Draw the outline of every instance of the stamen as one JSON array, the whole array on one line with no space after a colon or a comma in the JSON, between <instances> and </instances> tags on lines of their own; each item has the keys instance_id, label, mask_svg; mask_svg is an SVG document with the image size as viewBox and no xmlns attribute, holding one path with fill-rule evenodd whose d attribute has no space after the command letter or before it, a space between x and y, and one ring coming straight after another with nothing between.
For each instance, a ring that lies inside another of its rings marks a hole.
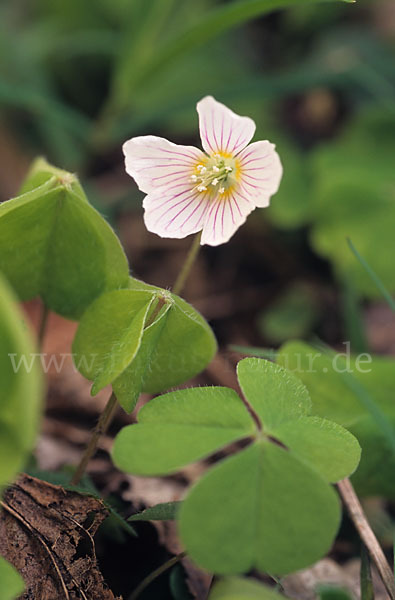
<instances>
[{"instance_id":1,"label":"stamen","mask_svg":"<svg viewBox=\"0 0 395 600\"><path fill-rule=\"evenodd\" d=\"M212 168L214 172L218 173L220 170L217 166L213 166Z\"/></svg>"},{"instance_id":2,"label":"stamen","mask_svg":"<svg viewBox=\"0 0 395 600\"><path fill-rule=\"evenodd\" d=\"M202 164L198 164L197 167L196 167L199 172L201 172L201 171L204 167Z\"/></svg>"},{"instance_id":3,"label":"stamen","mask_svg":"<svg viewBox=\"0 0 395 600\"><path fill-rule=\"evenodd\" d=\"M208 188L203 185L199 185L197 188L198 191L201 192L208 190L206 189Z\"/></svg>"},{"instance_id":4,"label":"stamen","mask_svg":"<svg viewBox=\"0 0 395 600\"><path fill-rule=\"evenodd\" d=\"M228 166L226 166L224 167L225 171L229 173L233 171L232 167Z\"/></svg>"},{"instance_id":5,"label":"stamen","mask_svg":"<svg viewBox=\"0 0 395 600\"><path fill-rule=\"evenodd\" d=\"M216 186L219 182L220 181L216 178L215 177L211 183L211 185Z\"/></svg>"},{"instance_id":6,"label":"stamen","mask_svg":"<svg viewBox=\"0 0 395 600\"><path fill-rule=\"evenodd\" d=\"M224 194L225 190L225 189L224 187L220 187L219 189L219 193L222 194Z\"/></svg>"},{"instance_id":7,"label":"stamen","mask_svg":"<svg viewBox=\"0 0 395 600\"><path fill-rule=\"evenodd\" d=\"M197 177L196 175L192 175L191 177L191 181L196 182L198 178Z\"/></svg>"}]
</instances>

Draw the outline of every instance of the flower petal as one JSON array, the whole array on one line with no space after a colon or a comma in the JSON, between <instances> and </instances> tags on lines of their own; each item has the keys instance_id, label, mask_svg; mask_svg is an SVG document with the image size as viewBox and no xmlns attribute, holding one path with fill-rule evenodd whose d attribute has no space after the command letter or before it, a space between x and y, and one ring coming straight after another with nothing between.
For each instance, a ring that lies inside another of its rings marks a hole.
<instances>
[{"instance_id":1,"label":"flower petal","mask_svg":"<svg viewBox=\"0 0 395 600\"><path fill-rule=\"evenodd\" d=\"M183 238L202 229L210 201L214 197L209 193L196 192L196 189L191 189L191 184L181 185L171 193L163 194L159 191L156 191L145 198L143 205L145 209L144 218L145 224L148 230L162 237L171 238Z\"/></svg>"},{"instance_id":2,"label":"flower petal","mask_svg":"<svg viewBox=\"0 0 395 600\"><path fill-rule=\"evenodd\" d=\"M234 190L222 195L220 194L211 201L204 223L201 244L207 244L212 246L216 246L227 242L241 225L245 222L248 215L254 210L255 206L248 198L237 190Z\"/></svg>"},{"instance_id":3,"label":"flower petal","mask_svg":"<svg viewBox=\"0 0 395 600\"><path fill-rule=\"evenodd\" d=\"M253 136L255 131L255 124L253 120L248 117L242 117L237 115L224 105L218 102L212 96L207 96L197 103L197 109L199 116L199 126L202 143L204 150L210 155L218 153L234 155L241 151L249 142Z\"/></svg>"},{"instance_id":4,"label":"flower petal","mask_svg":"<svg viewBox=\"0 0 395 600\"><path fill-rule=\"evenodd\" d=\"M259 141L251 144L246 148L237 156L240 172L240 186L244 194L252 199L256 207L265 207L269 205L270 197L277 192L281 180L283 169L274 145L267 141Z\"/></svg>"},{"instance_id":5,"label":"flower petal","mask_svg":"<svg viewBox=\"0 0 395 600\"><path fill-rule=\"evenodd\" d=\"M197 164L206 158L202 151L194 147L178 145L158 136L140 136L131 139L124 143L123 150L125 157L125 165L127 173L134 178L140 190L146 193L171 186L176 183L187 182L195 169Z\"/></svg>"}]
</instances>

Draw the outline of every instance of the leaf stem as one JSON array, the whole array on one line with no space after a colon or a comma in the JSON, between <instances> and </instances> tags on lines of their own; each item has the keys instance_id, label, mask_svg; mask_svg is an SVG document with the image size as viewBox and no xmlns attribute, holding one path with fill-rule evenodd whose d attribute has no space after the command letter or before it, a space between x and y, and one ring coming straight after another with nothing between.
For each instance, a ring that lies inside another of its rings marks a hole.
<instances>
[{"instance_id":1,"label":"leaf stem","mask_svg":"<svg viewBox=\"0 0 395 600\"><path fill-rule=\"evenodd\" d=\"M184 286L191 269L195 261L199 251L200 247L200 243L202 232L199 232L195 237L193 242L187 255L185 261L179 274L173 286L172 292L175 294L180 294Z\"/></svg>"},{"instance_id":2,"label":"leaf stem","mask_svg":"<svg viewBox=\"0 0 395 600\"><path fill-rule=\"evenodd\" d=\"M77 485L80 481L85 472L87 466L90 460L96 452L97 445L100 438L107 430L112 420L116 408L118 403L115 395L113 391L105 407L98 420L97 424L92 433L91 437L71 480L71 485ZM148 327L154 322L162 308L166 302L166 298L159 297L155 307L144 328Z\"/></svg>"},{"instance_id":3,"label":"leaf stem","mask_svg":"<svg viewBox=\"0 0 395 600\"><path fill-rule=\"evenodd\" d=\"M155 570L150 573L137 587L131 595L130 594L129 600L136 600L145 589L158 577L163 573L174 565L182 560L186 556L186 552L183 552L175 556L170 559Z\"/></svg>"},{"instance_id":4,"label":"leaf stem","mask_svg":"<svg viewBox=\"0 0 395 600\"><path fill-rule=\"evenodd\" d=\"M350 516L358 533L366 547L370 555L376 566L382 580L391 600L395 600L395 583L393 574L382 549L377 539L368 522L358 498L350 481L346 478L339 482L337 486Z\"/></svg>"},{"instance_id":5,"label":"leaf stem","mask_svg":"<svg viewBox=\"0 0 395 600\"><path fill-rule=\"evenodd\" d=\"M113 391L104 409L99 418L91 437L71 480L71 485L78 485L83 475L90 460L95 453L100 436L105 433L112 419L115 410L117 406L117 399Z\"/></svg>"},{"instance_id":6,"label":"leaf stem","mask_svg":"<svg viewBox=\"0 0 395 600\"><path fill-rule=\"evenodd\" d=\"M38 334L38 341L40 352L42 349L45 335L48 322L49 312L50 312L48 307L43 303L40 318Z\"/></svg>"}]
</instances>

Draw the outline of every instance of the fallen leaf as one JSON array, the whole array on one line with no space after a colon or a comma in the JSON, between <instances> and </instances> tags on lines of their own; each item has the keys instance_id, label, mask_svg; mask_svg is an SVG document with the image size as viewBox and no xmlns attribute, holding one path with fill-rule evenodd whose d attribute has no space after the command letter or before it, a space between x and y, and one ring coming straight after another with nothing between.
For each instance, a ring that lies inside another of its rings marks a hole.
<instances>
[{"instance_id":1,"label":"fallen leaf","mask_svg":"<svg viewBox=\"0 0 395 600\"><path fill-rule=\"evenodd\" d=\"M56 486L27 475L23 475L5 492L1 505L3 509L0 514L0 552L19 572L25 581L26 589L20 600L47 600L51 599L80 600L117 600L106 585L97 565L93 537L99 526L106 517L108 513L102 502L89 496L64 490L61 486Z\"/></svg>"}]
</instances>

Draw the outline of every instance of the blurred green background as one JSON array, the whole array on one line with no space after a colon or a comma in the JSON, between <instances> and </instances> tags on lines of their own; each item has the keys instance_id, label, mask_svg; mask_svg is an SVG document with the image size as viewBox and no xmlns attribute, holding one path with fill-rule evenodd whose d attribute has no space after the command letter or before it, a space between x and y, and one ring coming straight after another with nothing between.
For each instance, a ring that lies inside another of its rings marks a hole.
<instances>
[{"instance_id":1,"label":"blurred green background","mask_svg":"<svg viewBox=\"0 0 395 600\"><path fill-rule=\"evenodd\" d=\"M395 292L395 166L395 8L393 0L358 0L357 4L290 0L279 4L295 6L265 14L265 1L173 0L3 0L0 6L0 170L3 183L2 201L15 192L22 171L33 157L40 153L59 167L77 171L91 192L91 199L116 225L119 215L135 210L141 218L141 194L123 172L122 142L134 135L158 134L180 143L199 144L195 102L209 93L241 114L249 114L257 123L256 139L269 139L276 144L284 166L283 183L269 210L255 212L246 227L268 239L269 261L283 261L281 246L297 263L297 282L281 292L280 308L286 313L303 304L308 312L299 330L312 327L316 319L316 298L298 281L306 268L315 280L334 281L356 297L378 298L379 293L345 243L347 235L390 290ZM278 343L284 336L280 309L280 331L269 331L269 338ZM260 326L265 332L265 322L261 318Z\"/></svg>"}]
</instances>

